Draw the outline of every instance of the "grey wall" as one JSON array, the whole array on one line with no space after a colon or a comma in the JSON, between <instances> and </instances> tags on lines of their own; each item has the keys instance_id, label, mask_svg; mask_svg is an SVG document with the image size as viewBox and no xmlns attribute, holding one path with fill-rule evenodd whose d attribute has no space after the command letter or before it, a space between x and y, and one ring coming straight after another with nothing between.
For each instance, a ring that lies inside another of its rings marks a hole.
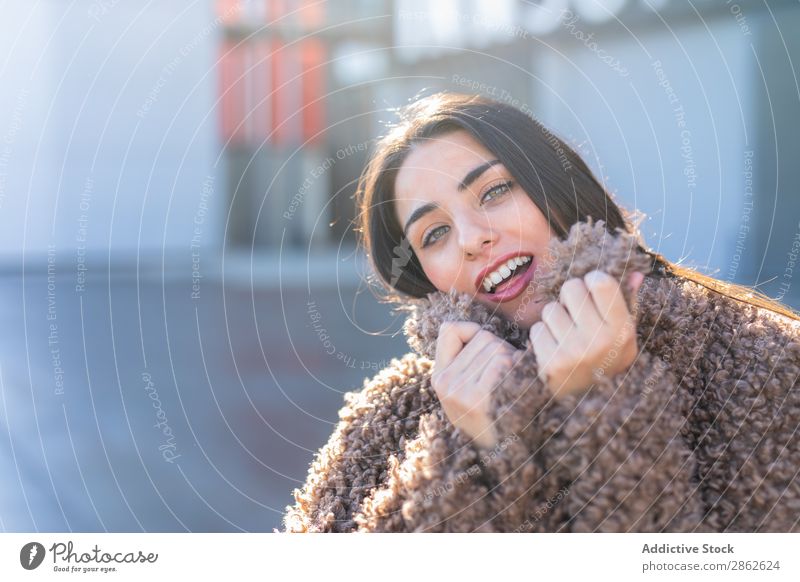
<instances>
[{"instance_id":1,"label":"grey wall","mask_svg":"<svg viewBox=\"0 0 800 582\"><path fill-rule=\"evenodd\" d=\"M597 34L597 46L622 64L628 74L623 74L601 62L597 54L572 37L557 46L563 53L548 51L534 66L548 82L533 82L543 121L574 144L580 144L585 159L625 207L638 209L649 215L643 230L649 244L672 260L686 259L688 263L703 269L718 270L717 276L727 278L744 199L744 153L755 148L754 105L752 92L753 54L732 19L721 18L711 21L709 31L700 23L681 28L680 35L661 29L611 37ZM586 23L577 22L576 29L592 30Z\"/></svg>"},{"instance_id":2,"label":"grey wall","mask_svg":"<svg viewBox=\"0 0 800 582\"><path fill-rule=\"evenodd\" d=\"M209 198L214 210L206 218L219 224L203 231L202 245L220 245L224 185L223 166L216 166L218 122L214 107L217 91L215 17L210 0L187 2L64 2L49 0L39 3L8 2L0 23L0 54L4 55L0 77L4 89L1 96L0 141L17 125L12 153L6 155L0 219L0 246L4 255L15 257L22 251L34 255L45 253L49 243L70 254L82 235L89 251L106 249L129 254L140 248L143 254L187 248L192 237L193 222L208 176L216 185L218 194Z\"/></svg>"}]
</instances>

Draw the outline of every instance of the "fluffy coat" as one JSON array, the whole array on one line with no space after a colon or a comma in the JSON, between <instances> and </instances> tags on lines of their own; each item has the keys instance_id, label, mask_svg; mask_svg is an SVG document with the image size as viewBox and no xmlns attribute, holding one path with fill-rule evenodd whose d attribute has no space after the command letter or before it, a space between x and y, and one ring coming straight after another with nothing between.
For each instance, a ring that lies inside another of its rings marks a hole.
<instances>
[{"instance_id":1,"label":"fluffy coat","mask_svg":"<svg viewBox=\"0 0 800 582\"><path fill-rule=\"evenodd\" d=\"M336 430L312 462L304 488L294 490L295 504L288 507L283 523L288 532L709 532L800 531L800 323L711 291L693 282L651 270L652 259L638 249L635 237L627 233L609 234L601 223L576 223L565 240L551 241L552 268L537 281L548 298L555 298L564 281L598 268L621 280L632 269L647 273L637 298L626 297L637 315L638 358L627 372L599 380L584 392L555 400L537 376L536 360L525 331L464 294L436 292L421 300L410 301L404 330L413 350L367 381L361 391L347 393ZM482 449L450 423L429 383L440 323L453 320L473 321L525 351L511 372L491 393L491 409L500 439L494 449Z\"/></svg>"}]
</instances>

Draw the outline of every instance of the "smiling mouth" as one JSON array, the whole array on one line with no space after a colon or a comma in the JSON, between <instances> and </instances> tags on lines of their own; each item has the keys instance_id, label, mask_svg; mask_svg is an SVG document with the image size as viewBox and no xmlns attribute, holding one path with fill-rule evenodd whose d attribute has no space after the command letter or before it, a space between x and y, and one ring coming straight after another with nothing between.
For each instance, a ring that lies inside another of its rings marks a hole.
<instances>
[{"instance_id":1,"label":"smiling mouth","mask_svg":"<svg viewBox=\"0 0 800 582\"><path fill-rule=\"evenodd\" d=\"M509 277L497 284L493 284L488 291L484 289L484 292L488 295L495 295L500 293L508 287L514 284L515 280L530 269L532 261L520 266L519 266L513 271Z\"/></svg>"}]
</instances>

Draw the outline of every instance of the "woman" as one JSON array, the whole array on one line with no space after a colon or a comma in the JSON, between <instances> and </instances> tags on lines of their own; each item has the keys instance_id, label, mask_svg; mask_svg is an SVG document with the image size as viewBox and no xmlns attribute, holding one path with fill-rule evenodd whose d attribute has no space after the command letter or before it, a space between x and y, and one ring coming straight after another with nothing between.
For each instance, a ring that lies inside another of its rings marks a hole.
<instances>
[{"instance_id":1,"label":"woman","mask_svg":"<svg viewBox=\"0 0 800 582\"><path fill-rule=\"evenodd\" d=\"M795 313L759 295L679 267L643 247L631 225L576 153L534 120L510 106L474 96L437 93L405 108L401 121L380 143L362 177L359 192L363 241L378 276L391 297L411 312L404 328L413 350L347 397L337 429L319 453L284 520L287 531L795 531L800 529L800 324Z\"/></svg>"}]
</instances>

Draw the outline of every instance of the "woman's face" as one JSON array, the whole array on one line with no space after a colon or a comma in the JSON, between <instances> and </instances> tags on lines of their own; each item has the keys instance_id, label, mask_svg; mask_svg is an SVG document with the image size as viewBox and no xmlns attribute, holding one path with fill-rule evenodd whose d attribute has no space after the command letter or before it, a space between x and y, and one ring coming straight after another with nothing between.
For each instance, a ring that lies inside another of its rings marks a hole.
<instances>
[{"instance_id":1,"label":"woman's face","mask_svg":"<svg viewBox=\"0 0 800 582\"><path fill-rule=\"evenodd\" d=\"M492 153L465 131L457 131L414 146L398 172L395 185L395 213L429 280L440 291L454 290L471 294L479 301L525 328L540 320L543 304L535 292L536 279L547 263L547 246L552 234L547 219Z\"/></svg>"}]
</instances>

